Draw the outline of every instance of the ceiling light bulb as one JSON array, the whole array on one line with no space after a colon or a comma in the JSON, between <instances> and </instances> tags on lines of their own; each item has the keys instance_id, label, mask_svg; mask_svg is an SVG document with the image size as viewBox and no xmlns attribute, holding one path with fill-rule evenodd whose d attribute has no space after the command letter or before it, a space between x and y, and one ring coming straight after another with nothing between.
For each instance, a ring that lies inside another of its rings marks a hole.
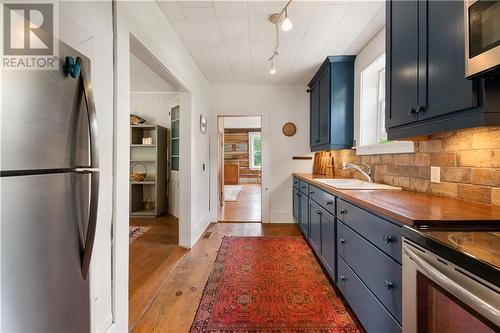
<instances>
[{"instance_id":1,"label":"ceiling light bulb","mask_svg":"<svg viewBox=\"0 0 500 333\"><path fill-rule=\"evenodd\" d=\"M273 64L269 72L269 73L273 75L274 74L277 72L276 67L273 65L275 64Z\"/></svg>"},{"instance_id":2,"label":"ceiling light bulb","mask_svg":"<svg viewBox=\"0 0 500 333\"><path fill-rule=\"evenodd\" d=\"M282 23L281 26L281 30L286 32L292 30L293 26L292 22L291 21L288 17L287 15L287 11L285 8L285 18Z\"/></svg>"}]
</instances>

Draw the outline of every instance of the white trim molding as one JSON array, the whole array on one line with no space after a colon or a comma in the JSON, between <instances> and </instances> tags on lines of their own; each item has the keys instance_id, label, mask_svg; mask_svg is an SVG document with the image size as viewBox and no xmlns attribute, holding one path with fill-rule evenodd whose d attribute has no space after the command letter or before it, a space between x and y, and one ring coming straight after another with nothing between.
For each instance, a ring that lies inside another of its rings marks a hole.
<instances>
[{"instance_id":1,"label":"white trim molding","mask_svg":"<svg viewBox=\"0 0 500 333\"><path fill-rule=\"evenodd\" d=\"M415 147L414 142L408 141L398 141L396 142L391 142L387 143L370 145L355 147L352 148L356 150L356 155L367 155L390 154L415 153Z\"/></svg>"}]
</instances>

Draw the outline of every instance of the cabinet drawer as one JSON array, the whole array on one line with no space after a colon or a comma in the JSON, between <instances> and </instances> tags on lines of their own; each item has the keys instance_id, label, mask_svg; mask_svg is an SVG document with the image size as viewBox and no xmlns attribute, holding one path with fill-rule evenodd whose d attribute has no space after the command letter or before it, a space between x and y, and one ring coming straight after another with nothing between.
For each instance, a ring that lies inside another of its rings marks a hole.
<instances>
[{"instance_id":1,"label":"cabinet drawer","mask_svg":"<svg viewBox=\"0 0 500 333\"><path fill-rule=\"evenodd\" d=\"M293 177L293 187L297 188L298 190L299 188L299 184L300 182L298 178L297 177Z\"/></svg>"},{"instance_id":2,"label":"cabinet drawer","mask_svg":"<svg viewBox=\"0 0 500 333\"><path fill-rule=\"evenodd\" d=\"M309 184L306 182L302 180L299 180L299 190L305 194L305 195L309 195Z\"/></svg>"},{"instance_id":3,"label":"cabinet drawer","mask_svg":"<svg viewBox=\"0 0 500 333\"><path fill-rule=\"evenodd\" d=\"M309 185L309 197L316 202L322 207L329 212L334 215L336 214L335 207L335 196L332 195L312 185Z\"/></svg>"},{"instance_id":4,"label":"cabinet drawer","mask_svg":"<svg viewBox=\"0 0 500 333\"><path fill-rule=\"evenodd\" d=\"M376 298L348 266L341 257L338 257L338 287L367 332L401 333L402 329L397 322Z\"/></svg>"},{"instance_id":5,"label":"cabinet drawer","mask_svg":"<svg viewBox=\"0 0 500 333\"><path fill-rule=\"evenodd\" d=\"M401 263L401 253L402 249L401 234L401 227L385 220L353 205L341 199L337 199L337 218L353 229L371 242L380 249L400 263Z\"/></svg>"},{"instance_id":6,"label":"cabinet drawer","mask_svg":"<svg viewBox=\"0 0 500 333\"><path fill-rule=\"evenodd\" d=\"M338 242L338 253L349 265L358 276L368 287L371 291L400 323L402 319L402 294L401 290L402 272L401 265L385 254L341 222L338 222L337 228Z\"/></svg>"}]
</instances>

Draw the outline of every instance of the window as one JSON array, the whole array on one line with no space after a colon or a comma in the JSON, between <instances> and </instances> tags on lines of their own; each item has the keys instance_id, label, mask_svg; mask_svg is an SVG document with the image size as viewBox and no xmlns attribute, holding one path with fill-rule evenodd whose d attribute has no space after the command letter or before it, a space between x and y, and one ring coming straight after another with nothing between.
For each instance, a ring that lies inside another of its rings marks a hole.
<instances>
[{"instance_id":1,"label":"window","mask_svg":"<svg viewBox=\"0 0 500 333\"><path fill-rule=\"evenodd\" d=\"M360 72L360 97L359 120L359 135L356 149L357 155L383 154L394 153L410 153L414 151L414 144L411 142L388 141L385 126L385 54L383 54Z\"/></svg>"},{"instance_id":2,"label":"window","mask_svg":"<svg viewBox=\"0 0 500 333\"><path fill-rule=\"evenodd\" d=\"M259 132L249 132L249 167L254 170L257 169L261 169L262 161L262 146L261 133Z\"/></svg>"}]
</instances>

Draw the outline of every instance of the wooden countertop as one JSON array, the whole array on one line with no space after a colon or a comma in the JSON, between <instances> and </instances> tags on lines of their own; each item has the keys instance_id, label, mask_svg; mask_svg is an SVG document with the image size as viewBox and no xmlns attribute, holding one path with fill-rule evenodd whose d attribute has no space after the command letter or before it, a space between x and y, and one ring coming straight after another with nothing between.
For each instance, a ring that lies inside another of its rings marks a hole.
<instances>
[{"instance_id":1,"label":"wooden countertop","mask_svg":"<svg viewBox=\"0 0 500 333\"><path fill-rule=\"evenodd\" d=\"M315 186L361 207L407 225L425 227L477 227L500 226L500 207L493 206L476 203L450 198L436 196L431 194L402 190L340 190L317 181L317 179L332 178L327 176L299 173L294 173L294 176L310 183Z\"/></svg>"}]
</instances>

